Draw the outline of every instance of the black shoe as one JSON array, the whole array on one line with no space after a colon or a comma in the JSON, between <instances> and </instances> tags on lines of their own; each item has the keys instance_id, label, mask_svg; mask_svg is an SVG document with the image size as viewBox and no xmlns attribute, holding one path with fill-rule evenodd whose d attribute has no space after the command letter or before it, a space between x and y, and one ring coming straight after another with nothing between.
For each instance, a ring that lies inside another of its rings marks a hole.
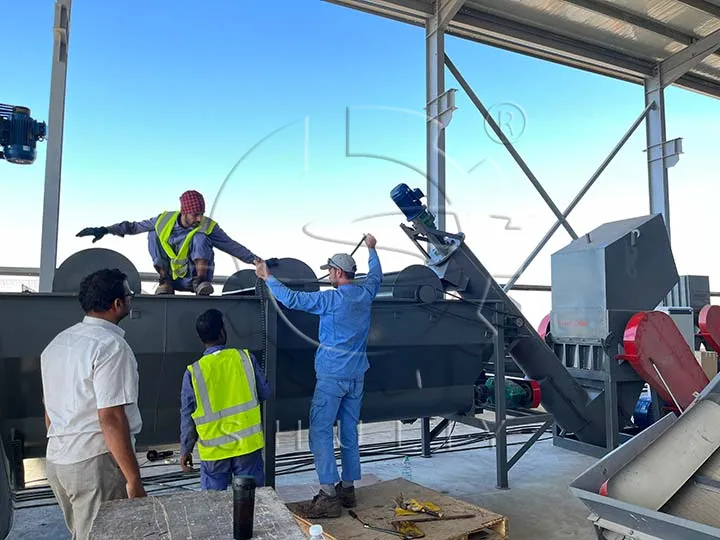
<instances>
[{"instance_id":1,"label":"black shoe","mask_svg":"<svg viewBox=\"0 0 720 540\"><path fill-rule=\"evenodd\" d=\"M342 508L340 499L338 495L330 496L320 489L320 492L313 498L311 502L298 505L298 510L302 517L309 519L332 518L340 517L342 513Z\"/></svg>"},{"instance_id":2,"label":"black shoe","mask_svg":"<svg viewBox=\"0 0 720 540\"><path fill-rule=\"evenodd\" d=\"M355 490L354 486L347 487L343 487L342 482L339 482L335 487L337 495L339 496L342 506L346 508L354 508L356 505L356 501Z\"/></svg>"}]
</instances>

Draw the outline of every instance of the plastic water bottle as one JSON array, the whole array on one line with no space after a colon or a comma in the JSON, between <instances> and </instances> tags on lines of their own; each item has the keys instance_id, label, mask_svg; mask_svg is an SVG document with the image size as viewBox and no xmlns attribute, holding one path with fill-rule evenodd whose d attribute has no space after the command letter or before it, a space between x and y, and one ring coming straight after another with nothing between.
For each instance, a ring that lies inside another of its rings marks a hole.
<instances>
[{"instance_id":1,"label":"plastic water bottle","mask_svg":"<svg viewBox=\"0 0 720 540\"><path fill-rule=\"evenodd\" d=\"M309 540L324 540L322 525L316 524L311 526L309 530L310 538Z\"/></svg>"},{"instance_id":2,"label":"plastic water bottle","mask_svg":"<svg viewBox=\"0 0 720 540\"><path fill-rule=\"evenodd\" d=\"M401 474L402 478L409 481L412 481L412 468L409 456L405 456L402 461L402 465Z\"/></svg>"}]
</instances>

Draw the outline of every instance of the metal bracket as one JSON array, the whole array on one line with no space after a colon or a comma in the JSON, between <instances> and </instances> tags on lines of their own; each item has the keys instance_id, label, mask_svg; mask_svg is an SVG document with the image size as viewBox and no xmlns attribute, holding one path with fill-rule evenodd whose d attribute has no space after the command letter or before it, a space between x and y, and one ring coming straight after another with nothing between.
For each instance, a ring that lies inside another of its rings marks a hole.
<instances>
[{"instance_id":1,"label":"metal bracket","mask_svg":"<svg viewBox=\"0 0 720 540\"><path fill-rule=\"evenodd\" d=\"M677 138L663 143L650 146L644 151L649 152L648 162L654 162L660 160L664 160L666 169L672 167L679 161L679 155L683 153L682 146L682 138Z\"/></svg>"},{"instance_id":2,"label":"metal bracket","mask_svg":"<svg viewBox=\"0 0 720 540\"><path fill-rule=\"evenodd\" d=\"M453 111L457 109L455 105L455 95L456 89L453 88L446 91L441 94L435 99L428 102L426 109L428 118L428 122L438 121L443 129L447 128L452 118Z\"/></svg>"},{"instance_id":3,"label":"metal bracket","mask_svg":"<svg viewBox=\"0 0 720 540\"><path fill-rule=\"evenodd\" d=\"M662 540L660 538L646 534L600 517L596 513L591 513L588 518L599 531L603 534L602 538L607 538L613 540L621 540L625 538L632 538L638 540Z\"/></svg>"},{"instance_id":4,"label":"metal bracket","mask_svg":"<svg viewBox=\"0 0 720 540\"><path fill-rule=\"evenodd\" d=\"M440 31L444 32L448 25L460 10L465 2L465 0L435 0L435 13L431 20L433 21L432 28L426 37L430 37L434 34Z\"/></svg>"}]
</instances>

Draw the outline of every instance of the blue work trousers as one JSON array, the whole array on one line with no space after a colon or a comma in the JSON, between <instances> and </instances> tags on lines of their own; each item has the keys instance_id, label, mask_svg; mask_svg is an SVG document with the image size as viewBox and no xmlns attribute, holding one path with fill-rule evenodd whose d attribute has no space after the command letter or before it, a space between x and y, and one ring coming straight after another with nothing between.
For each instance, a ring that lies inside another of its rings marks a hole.
<instances>
[{"instance_id":1,"label":"blue work trousers","mask_svg":"<svg viewBox=\"0 0 720 540\"><path fill-rule=\"evenodd\" d=\"M196 273L195 266L193 261L199 259L204 259L209 261L208 273L206 277L207 281L212 281L214 272L214 255L213 246L207 234L197 233L192 238L189 254L188 269L188 273L184 278L180 278L172 281L174 289L180 291L192 291L192 280ZM169 258L162 247L155 231L148 232L148 250L152 258L154 266L166 268L168 275L171 275ZM175 239L171 237L171 246L173 241L180 241L185 239Z\"/></svg>"},{"instance_id":2,"label":"blue work trousers","mask_svg":"<svg viewBox=\"0 0 720 540\"><path fill-rule=\"evenodd\" d=\"M337 379L323 378L317 380L310 411L309 446L313 455L320 484L335 484L340 480L334 454L334 422L338 422L339 426L341 450L342 481L355 481L361 479L358 433L358 426L362 402L364 383L363 379Z\"/></svg>"},{"instance_id":3,"label":"blue work trousers","mask_svg":"<svg viewBox=\"0 0 720 540\"><path fill-rule=\"evenodd\" d=\"M258 450L250 454L214 461L202 461L200 466L201 486L201 490L215 490L222 491L227 489L231 481L233 475L238 476L245 475L254 476L258 487L264 486L264 462L262 456L262 450Z\"/></svg>"}]
</instances>

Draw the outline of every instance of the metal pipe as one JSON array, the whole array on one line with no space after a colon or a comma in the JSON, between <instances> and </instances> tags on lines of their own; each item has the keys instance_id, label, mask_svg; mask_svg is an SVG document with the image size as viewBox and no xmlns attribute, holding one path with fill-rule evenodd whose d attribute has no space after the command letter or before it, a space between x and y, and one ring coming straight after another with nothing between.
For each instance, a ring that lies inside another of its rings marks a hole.
<instances>
[{"instance_id":1,"label":"metal pipe","mask_svg":"<svg viewBox=\"0 0 720 540\"><path fill-rule=\"evenodd\" d=\"M649 104L633 123L603 162L578 193L562 215L566 218L589 190L602 173L633 134L640 124L647 116L653 105ZM560 226L561 222L558 220L549 230L543 238L523 263L510 280L503 288L505 292L509 291L522 274L528 267Z\"/></svg>"},{"instance_id":2,"label":"metal pipe","mask_svg":"<svg viewBox=\"0 0 720 540\"><path fill-rule=\"evenodd\" d=\"M465 92L481 113L485 120L490 126L522 170L558 219L563 225L573 239L578 239L577 235L543 187L511 143L507 138L467 82L463 77L447 55L445 53L445 63Z\"/></svg>"}]
</instances>

